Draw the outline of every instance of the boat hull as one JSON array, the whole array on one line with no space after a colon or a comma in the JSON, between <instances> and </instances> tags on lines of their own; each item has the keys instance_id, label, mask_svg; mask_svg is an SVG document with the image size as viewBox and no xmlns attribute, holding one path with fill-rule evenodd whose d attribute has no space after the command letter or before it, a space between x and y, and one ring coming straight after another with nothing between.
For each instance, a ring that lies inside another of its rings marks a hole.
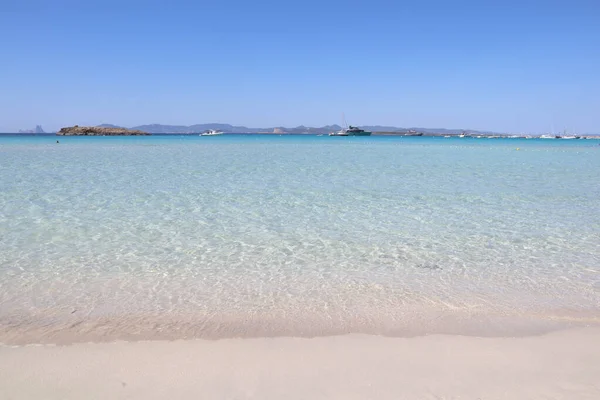
<instances>
[{"instance_id":1,"label":"boat hull","mask_svg":"<svg viewBox=\"0 0 600 400\"><path fill-rule=\"evenodd\" d=\"M345 133L337 133L329 134L329 136L371 136L371 132L349 132Z\"/></svg>"}]
</instances>

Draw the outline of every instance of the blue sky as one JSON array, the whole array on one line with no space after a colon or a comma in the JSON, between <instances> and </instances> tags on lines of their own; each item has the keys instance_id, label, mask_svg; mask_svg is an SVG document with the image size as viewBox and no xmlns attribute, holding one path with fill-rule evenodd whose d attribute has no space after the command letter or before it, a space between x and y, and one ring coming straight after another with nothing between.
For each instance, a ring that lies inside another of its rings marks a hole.
<instances>
[{"instance_id":1,"label":"blue sky","mask_svg":"<svg viewBox=\"0 0 600 400\"><path fill-rule=\"evenodd\" d=\"M218 122L257 127L311 125L339 124L342 111L350 124L456 128L535 133L566 129L580 133L600 133L600 1L561 1L513 0L499 1L435 0L415 1L215 1L52 1L0 0L0 131L15 131L41 124L49 131L68 125L111 123L128 126L150 123L183 124Z\"/></svg>"}]
</instances>

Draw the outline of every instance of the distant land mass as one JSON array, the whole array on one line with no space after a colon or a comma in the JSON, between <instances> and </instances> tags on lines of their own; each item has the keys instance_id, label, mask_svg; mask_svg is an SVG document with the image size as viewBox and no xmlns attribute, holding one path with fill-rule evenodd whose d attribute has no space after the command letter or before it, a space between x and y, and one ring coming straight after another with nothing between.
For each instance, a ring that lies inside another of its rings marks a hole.
<instances>
[{"instance_id":1,"label":"distant land mass","mask_svg":"<svg viewBox=\"0 0 600 400\"><path fill-rule=\"evenodd\" d=\"M19 130L18 133L25 133L44 134L45 132L42 128L42 126L40 125L36 125L35 129L29 130Z\"/></svg>"},{"instance_id":2,"label":"distant land mass","mask_svg":"<svg viewBox=\"0 0 600 400\"><path fill-rule=\"evenodd\" d=\"M264 128L253 128L220 123L206 123L208 124L182 125L169 125L155 124L135 126L129 129L138 130L150 133L159 134L197 134L211 129L220 130L226 133L254 133L277 134L325 134L338 131L343 128L337 124L318 127L313 127L301 126L290 128L280 126ZM420 128L416 127L404 128L391 126L369 125L360 125L362 129L370 131L376 134L395 134L400 135L407 134L422 133L428 135L455 135L466 133L473 135L502 135L502 133L497 133L486 131L480 131L460 129L432 128ZM103 124L98 127L111 128L125 128L120 126L109 124Z\"/></svg>"},{"instance_id":3,"label":"distant land mass","mask_svg":"<svg viewBox=\"0 0 600 400\"><path fill-rule=\"evenodd\" d=\"M55 134L59 136L121 136L144 135L149 135L149 133L139 130L128 129L114 126L81 127L75 124L75 126L62 128Z\"/></svg>"},{"instance_id":4,"label":"distant land mass","mask_svg":"<svg viewBox=\"0 0 600 400\"><path fill-rule=\"evenodd\" d=\"M59 135L133 135L156 134L198 134L210 130L219 130L225 133L250 134L306 134L321 135L339 131L343 128L337 124L314 127L310 127L302 125L295 127L285 127L281 126L256 128L220 123L204 123L206 124L182 125L174 125L152 124L135 126L130 128L112 124L103 124L95 126L79 127L79 131L69 131L74 127L70 127L62 133L55 133ZM358 125L363 129L371 132L375 135L402 136L440 136L483 137L549 137L563 138L599 138L600 134L592 133L581 135L575 135L566 131L559 134L530 134L524 133L519 135L489 131L466 129L430 128L416 127L402 128L402 127L379 125ZM19 134L46 134L41 125L36 125L35 129L18 130ZM100 130L96 133L95 128L109 129L108 131Z\"/></svg>"}]
</instances>

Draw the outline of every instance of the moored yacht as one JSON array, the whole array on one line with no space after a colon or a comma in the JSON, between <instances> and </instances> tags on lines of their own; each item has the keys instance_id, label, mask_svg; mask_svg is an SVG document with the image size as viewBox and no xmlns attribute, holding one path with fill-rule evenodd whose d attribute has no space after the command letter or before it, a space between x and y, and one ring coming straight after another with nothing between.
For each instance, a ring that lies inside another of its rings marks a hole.
<instances>
[{"instance_id":1,"label":"moored yacht","mask_svg":"<svg viewBox=\"0 0 600 400\"><path fill-rule=\"evenodd\" d=\"M350 125L347 129L343 129L337 132L332 132L328 135L331 136L370 136L372 132L368 131L366 131L357 127L351 126Z\"/></svg>"},{"instance_id":2,"label":"moored yacht","mask_svg":"<svg viewBox=\"0 0 600 400\"><path fill-rule=\"evenodd\" d=\"M223 133L222 131L213 129L210 129L200 134L200 136L209 136L222 135Z\"/></svg>"}]
</instances>

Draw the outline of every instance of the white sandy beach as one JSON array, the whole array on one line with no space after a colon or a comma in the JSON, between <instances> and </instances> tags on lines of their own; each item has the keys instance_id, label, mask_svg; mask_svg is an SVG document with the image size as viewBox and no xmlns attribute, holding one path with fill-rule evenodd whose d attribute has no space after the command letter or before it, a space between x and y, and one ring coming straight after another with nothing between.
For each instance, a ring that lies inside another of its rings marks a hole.
<instances>
[{"instance_id":1,"label":"white sandy beach","mask_svg":"<svg viewBox=\"0 0 600 400\"><path fill-rule=\"evenodd\" d=\"M278 338L126 342L76 344L64 346L34 345L19 347L0 347L0 399L325 399L600 399L600 329L595 327L555 332L541 336L514 338L486 338L439 335L409 338L393 338L364 335L353 335L313 338Z\"/></svg>"}]
</instances>

